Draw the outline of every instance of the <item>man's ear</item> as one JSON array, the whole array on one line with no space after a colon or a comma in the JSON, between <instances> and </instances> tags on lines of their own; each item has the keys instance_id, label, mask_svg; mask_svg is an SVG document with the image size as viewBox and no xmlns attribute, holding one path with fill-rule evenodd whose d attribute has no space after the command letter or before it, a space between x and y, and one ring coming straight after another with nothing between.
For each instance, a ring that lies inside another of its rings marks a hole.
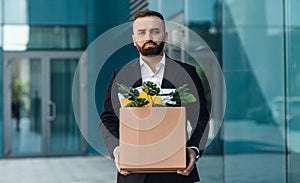
<instances>
[{"instance_id":1,"label":"man's ear","mask_svg":"<svg viewBox=\"0 0 300 183\"><path fill-rule=\"evenodd\" d=\"M168 32L165 32L164 41L165 42L167 42L168 38Z\"/></svg>"},{"instance_id":2,"label":"man's ear","mask_svg":"<svg viewBox=\"0 0 300 183\"><path fill-rule=\"evenodd\" d=\"M132 38L134 46L136 46L134 35L135 34L132 34Z\"/></svg>"}]
</instances>

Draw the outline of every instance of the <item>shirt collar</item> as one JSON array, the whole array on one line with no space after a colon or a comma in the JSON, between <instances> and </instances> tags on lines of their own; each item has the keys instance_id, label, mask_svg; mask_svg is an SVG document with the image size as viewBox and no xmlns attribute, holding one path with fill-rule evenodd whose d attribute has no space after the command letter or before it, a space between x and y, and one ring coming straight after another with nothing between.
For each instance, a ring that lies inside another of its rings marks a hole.
<instances>
[{"instance_id":1,"label":"shirt collar","mask_svg":"<svg viewBox=\"0 0 300 183\"><path fill-rule=\"evenodd\" d=\"M162 58L158 64L159 65L165 65L165 53L164 53ZM146 62L140 57L139 60L141 68L145 63L146 65Z\"/></svg>"}]
</instances>

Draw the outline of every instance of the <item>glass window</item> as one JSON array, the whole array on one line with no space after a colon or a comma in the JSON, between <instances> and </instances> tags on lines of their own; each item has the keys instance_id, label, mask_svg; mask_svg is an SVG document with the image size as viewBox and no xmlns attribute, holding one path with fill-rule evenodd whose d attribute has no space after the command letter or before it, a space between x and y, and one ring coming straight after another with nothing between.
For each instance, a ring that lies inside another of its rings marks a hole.
<instances>
[{"instance_id":1,"label":"glass window","mask_svg":"<svg viewBox=\"0 0 300 183\"><path fill-rule=\"evenodd\" d=\"M287 94L285 100L281 99L281 103L286 102L286 111L285 115L281 115L280 114L281 118L285 117L287 130L287 149L288 163L287 161L288 181L290 183L298 183L300 180L299 172L300 166L300 147L299 143L300 135L300 93L299 95L300 87L300 62L299 64L300 56L300 45L298 40L300 39L300 22L299 18L298 18L300 14L298 10L300 6L300 1L296 0L286 0L285 2L286 12L285 18L286 24L285 28L286 34L286 88Z\"/></svg>"},{"instance_id":2,"label":"glass window","mask_svg":"<svg viewBox=\"0 0 300 183\"><path fill-rule=\"evenodd\" d=\"M212 102L211 97L212 93L211 93L207 79L207 77L215 74L213 69L209 69L204 71L194 59L207 60L215 59L214 55L208 50L206 44L208 44L210 48L218 58L222 50L220 46L221 44L221 38L218 29L220 27L221 17L219 13L221 6L219 0L211 1L200 1L196 0L182 1L178 1L178 5L170 1L153 1L149 1L149 6L155 7L159 11L170 21L185 25L192 31L201 37L206 43L202 42L195 38L191 32L181 29L178 27L167 28L169 35L168 40L171 44L167 44L167 54L172 58L184 61L192 65L196 66L198 73L202 80L207 97L209 108ZM220 130L215 136L211 135L208 141L211 142L205 150L205 154L201 159L197 165L197 167L201 175L202 182L223 182L224 172L223 140L222 127L219 130L218 126L211 122L210 131L211 132ZM187 53L193 54L193 58L189 54ZM180 48L174 45L180 45Z\"/></svg>"},{"instance_id":3,"label":"glass window","mask_svg":"<svg viewBox=\"0 0 300 183\"><path fill-rule=\"evenodd\" d=\"M3 0L0 0L0 8L1 12L3 12ZM3 15L2 14L4 13L0 13L0 25L2 25L3 21L3 16L2 18ZM1 35L0 38L2 35L1 33ZM0 29L1 31L1 27Z\"/></svg>"},{"instance_id":4,"label":"glass window","mask_svg":"<svg viewBox=\"0 0 300 183\"><path fill-rule=\"evenodd\" d=\"M6 25L4 26L3 35L4 35L3 48L5 51L8 50L21 51L26 50L29 39L29 26L27 25Z\"/></svg>"},{"instance_id":5,"label":"glass window","mask_svg":"<svg viewBox=\"0 0 300 183\"><path fill-rule=\"evenodd\" d=\"M173 18L179 13L183 11L184 7L184 0L148 0L149 5L148 6L149 9L154 10L161 12L164 16L165 19L168 19Z\"/></svg>"},{"instance_id":6,"label":"glass window","mask_svg":"<svg viewBox=\"0 0 300 183\"><path fill-rule=\"evenodd\" d=\"M123 23L128 22L129 18L129 1L111 0L107 1L101 0L88 0L87 7L88 5L88 23L91 24L101 24L105 26L109 26L110 28Z\"/></svg>"},{"instance_id":7,"label":"glass window","mask_svg":"<svg viewBox=\"0 0 300 183\"><path fill-rule=\"evenodd\" d=\"M189 1L185 3L185 19L186 23L195 22L203 22L201 23L208 22L213 22L215 18L214 15L216 12L215 6L219 3L218 0L207 1L189 0Z\"/></svg>"},{"instance_id":8,"label":"glass window","mask_svg":"<svg viewBox=\"0 0 300 183\"><path fill-rule=\"evenodd\" d=\"M185 24L189 26L188 27L199 35L200 35L203 40L208 44L211 50L215 53L216 57L218 57L218 58L220 62L222 58L220 58L221 50L221 38L220 34L221 26L221 20L222 18L219 12L221 12L221 5L219 0L209 1L206 2L202 1L193 0L191 1L186 1L185 6L185 15L184 13ZM191 39L190 42L192 41Z\"/></svg>"},{"instance_id":9,"label":"glass window","mask_svg":"<svg viewBox=\"0 0 300 183\"><path fill-rule=\"evenodd\" d=\"M81 148L80 139L81 138L79 129L76 122L72 105L70 105L72 102L72 82L78 61L78 59L64 59L58 58L56 59L51 59L50 69L51 99L51 103L56 106L53 110L54 116L51 120L50 129L51 127L51 152L57 153L58 152L80 152Z\"/></svg>"},{"instance_id":10,"label":"glass window","mask_svg":"<svg viewBox=\"0 0 300 183\"><path fill-rule=\"evenodd\" d=\"M33 26L29 27L28 25L4 25L4 50L9 51L35 50L50 50L48 49L55 50L81 50L86 48L86 31L85 27L71 26L66 27L62 26Z\"/></svg>"},{"instance_id":11,"label":"glass window","mask_svg":"<svg viewBox=\"0 0 300 183\"><path fill-rule=\"evenodd\" d=\"M3 37L2 30L2 13L0 13L0 63L3 63L2 62L2 44L3 46L2 39L2 35ZM1 120L0 123L0 137L3 137L2 130L3 132L2 126L3 128L3 120ZM0 11L3 12L3 0L0 0ZM2 64L1 64L0 68L1 68L0 74L1 82L2 80ZM2 147L2 141L4 140L0 140L0 149L4 149ZM0 106L3 106L3 103L1 98L0 101ZM3 119L3 116L1 111L0 114L0 119ZM0 85L1 92L0 93L2 97L2 85ZM0 154L1 157L3 151L1 151Z\"/></svg>"},{"instance_id":12,"label":"glass window","mask_svg":"<svg viewBox=\"0 0 300 183\"><path fill-rule=\"evenodd\" d=\"M45 1L35 0L28 0L28 21L31 25L34 24L43 25L48 24L60 24L67 25L82 24L80 25L86 24L86 13L87 7L86 9L87 1L85 0L49 0ZM9 1L11 0L6 0Z\"/></svg>"},{"instance_id":13,"label":"glass window","mask_svg":"<svg viewBox=\"0 0 300 183\"><path fill-rule=\"evenodd\" d=\"M3 132L3 115L2 111L4 110L1 110L0 115L0 137L4 137ZM0 64L0 80L3 81L2 74L3 76L3 71L2 64ZM0 150L1 148L0 156L2 155L3 151L4 147L3 149L3 143L2 145L3 140L0 140ZM2 63L2 59L3 57L1 45L0 43L0 63ZM1 83L0 88L0 95L3 96L2 90L3 92L3 87L1 86L3 86ZM0 106L3 106L3 97L1 97L0 100ZM0 30L1 30L1 26L0 25ZM1 36L1 35L0 33L0 38ZM0 32L1 33L1 31Z\"/></svg>"},{"instance_id":14,"label":"glass window","mask_svg":"<svg viewBox=\"0 0 300 183\"><path fill-rule=\"evenodd\" d=\"M224 123L224 130L225 172L225 182L249 182L249 178L253 182L275 182L282 183L286 182L285 139L285 124L284 118L278 117L284 113L284 102L276 102L284 98L284 44L283 31L281 27L275 25L282 25L281 15L282 9L281 1L258 0L250 1L232 1L226 0L223 6L223 15L224 19L223 26L223 69L226 81L227 97L226 113Z\"/></svg>"},{"instance_id":15,"label":"glass window","mask_svg":"<svg viewBox=\"0 0 300 183\"><path fill-rule=\"evenodd\" d=\"M42 137L41 133L42 131L41 98L42 89L41 86L41 59L35 59L13 58L8 61L11 67L11 98L10 100L11 102L10 123L9 123L11 131L11 152L9 152L13 154L32 153L40 153L42 150Z\"/></svg>"},{"instance_id":16,"label":"glass window","mask_svg":"<svg viewBox=\"0 0 300 183\"><path fill-rule=\"evenodd\" d=\"M86 0L53 0L49 1L29 0L1 0L5 2L4 3L4 22L8 24L22 24L26 23L31 24L62 24L66 25L75 24L86 24Z\"/></svg>"},{"instance_id":17,"label":"glass window","mask_svg":"<svg viewBox=\"0 0 300 183\"><path fill-rule=\"evenodd\" d=\"M24 24L28 23L28 7L27 0L2 0L4 5L4 9L3 7L4 13L4 23L13 23Z\"/></svg>"},{"instance_id":18,"label":"glass window","mask_svg":"<svg viewBox=\"0 0 300 183\"><path fill-rule=\"evenodd\" d=\"M282 20L283 14L282 4L282 0L250 0L252 1L246 0L224 0L223 11L223 22L224 26L282 26L283 24Z\"/></svg>"},{"instance_id":19,"label":"glass window","mask_svg":"<svg viewBox=\"0 0 300 183\"><path fill-rule=\"evenodd\" d=\"M300 14L298 10L299 10L300 6L300 1L298 0L285 0L286 8L286 16L285 14L286 20L286 24L289 26L300 26L300 20L299 18Z\"/></svg>"},{"instance_id":20,"label":"glass window","mask_svg":"<svg viewBox=\"0 0 300 183\"><path fill-rule=\"evenodd\" d=\"M300 35L300 28L298 27L292 28L288 26L286 30L287 36L287 45L286 49L287 53L287 68L286 72L287 78L287 99L286 97L287 105L286 119L287 127L287 135L288 143L287 141L288 157L288 167L289 183L298 183L300 180L299 172L300 166L300 146L299 142L300 136L300 93L299 95L300 87L300 62L299 64L300 56L300 47L299 43Z\"/></svg>"},{"instance_id":21,"label":"glass window","mask_svg":"<svg viewBox=\"0 0 300 183\"><path fill-rule=\"evenodd\" d=\"M52 27L52 26L47 27L43 26L32 26L30 29L30 35L29 33L30 39L28 45L28 49L85 49L86 47L86 32L85 27L70 27L56 26Z\"/></svg>"},{"instance_id":22,"label":"glass window","mask_svg":"<svg viewBox=\"0 0 300 183\"><path fill-rule=\"evenodd\" d=\"M3 27L4 26L0 25L0 50L2 50L3 42Z\"/></svg>"}]
</instances>

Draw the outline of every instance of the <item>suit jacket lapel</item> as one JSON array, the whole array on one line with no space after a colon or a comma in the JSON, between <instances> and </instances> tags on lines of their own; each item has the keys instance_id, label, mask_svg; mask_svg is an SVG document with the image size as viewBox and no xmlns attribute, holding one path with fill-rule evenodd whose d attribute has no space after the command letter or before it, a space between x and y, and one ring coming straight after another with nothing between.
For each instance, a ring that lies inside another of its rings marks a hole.
<instances>
[{"instance_id":1,"label":"suit jacket lapel","mask_svg":"<svg viewBox=\"0 0 300 183\"><path fill-rule=\"evenodd\" d=\"M164 74L161 88L175 88L174 81L175 83L177 75L173 73L177 72L176 71L175 69L174 71L174 64L176 64L175 62L168 57L166 55L166 58Z\"/></svg>"},{"instance_id":2,"label":"suit jacket lapel","mask_svg":"<svg viewBox=\"0 0 300 183\"><path fill-rule=\"evenodd\" d=\"M137 60L131 63L133 64L130 65L131 69L130 67L131 73L128 75L133 78L131 80L133 81L134 80L132 87L134 88L138 87L142 85L142 80L141 71L139 59Z\"/></svg>"}]
</instances>

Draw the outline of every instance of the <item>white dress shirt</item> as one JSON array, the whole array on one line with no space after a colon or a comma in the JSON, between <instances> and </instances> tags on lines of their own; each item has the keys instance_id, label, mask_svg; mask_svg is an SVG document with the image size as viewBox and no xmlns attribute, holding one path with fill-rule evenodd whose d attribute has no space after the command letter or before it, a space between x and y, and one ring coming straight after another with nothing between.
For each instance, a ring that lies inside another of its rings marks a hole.
<instances>
[{"instance_id":1,"label":"white dress shirt","mask_svg":"<svg viewBox=\"0 0 300 183\"><path fill-rule=\"evenodd\" d=\"M148 81L150 81L156 84L157 84L157 86L161 87L162 82L164 73L165 65L165 53L162 58L158 64L156 66L156 70L154 73L148 64L140 58L140 64L142 80L143 82Z\"/></svg>"}]
</instances>

